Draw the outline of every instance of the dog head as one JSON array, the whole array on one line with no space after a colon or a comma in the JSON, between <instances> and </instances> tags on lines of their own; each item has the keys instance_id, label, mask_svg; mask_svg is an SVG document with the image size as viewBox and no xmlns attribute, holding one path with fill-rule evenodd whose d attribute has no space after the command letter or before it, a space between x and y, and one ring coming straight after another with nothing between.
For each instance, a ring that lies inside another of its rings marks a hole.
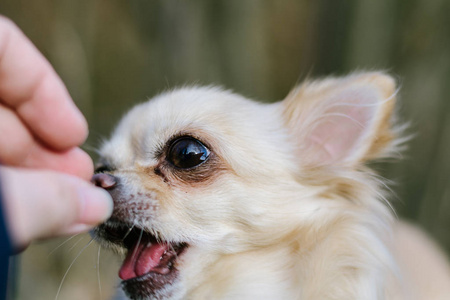
<instances>
[{"instance_id":1,"label":"dog head","mask_svg":"<svg viewBox=\"0 0 450 300\"><path fill-rule=\"evenodd\" d=\"M186 295L211 275L208 269L223 257L277 244L306 228L323 225L330 216L339 214L335 208L353 197L360 202L359 192L349 181L358 181L357 176L350 178L339 174L357 174L363 167L365 161L387 155L395 149L394 134L391 128L391 115L395 93L395 84L391 78L381 73L366 73L305 83L292 91L284 101L272 104L261 104L215 87L185 88L165 93L135 107L123 118L110 139L101 148L99 165L93 179L95 184L108 190L114 199L115 206L112 218L95 229L96 238L105 246L110 247L126 256L119 274L123 281L123 288L131 299L179 299Z\"/></svg>"}]
</instances>

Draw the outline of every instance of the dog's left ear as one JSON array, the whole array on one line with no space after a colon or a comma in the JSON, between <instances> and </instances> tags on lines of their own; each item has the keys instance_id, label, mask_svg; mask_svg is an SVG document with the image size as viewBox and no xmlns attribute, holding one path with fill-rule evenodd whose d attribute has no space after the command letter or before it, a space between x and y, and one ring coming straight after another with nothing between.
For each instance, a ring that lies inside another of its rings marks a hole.
<instances>
[{"instance_id":1,"label":"dog's left ear","mask_svg":"<svg viewBox=\"0 0 450 300\"><path fill-rule=\"evenodd\" d=\"M366 161L386 155L391 149L395 135L392 128L392 112L394 107L396 90L395 81L388 75L378 72L349 75L341 78L329 78L322 80L304 83L292 91L282 103L283 115L287 125L297 143L297 154L303 165L313 167L332 165L355 166Z\"/></svg>"}]
</instances>

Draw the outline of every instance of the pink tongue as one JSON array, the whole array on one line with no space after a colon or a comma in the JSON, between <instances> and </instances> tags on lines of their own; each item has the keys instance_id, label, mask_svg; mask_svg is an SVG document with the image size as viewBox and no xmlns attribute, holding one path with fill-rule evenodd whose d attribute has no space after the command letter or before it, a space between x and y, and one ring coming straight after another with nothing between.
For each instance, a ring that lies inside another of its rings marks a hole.
<instances>
[{"instance_id":1,"label":"pink tongue","mask_svg":"<svg viewBox=\"0 0 450 300\"><path fill-rule=\"evenodd\" d=\"M157 267L160 263L160 258L163 256L164 252L168 250L168 244L149 244L142 243L134 245L134 248L129 250L121 268L119 272L119 276L122 280L126 280L141 276L148 273Z\"/></svg>"}]
</instances>

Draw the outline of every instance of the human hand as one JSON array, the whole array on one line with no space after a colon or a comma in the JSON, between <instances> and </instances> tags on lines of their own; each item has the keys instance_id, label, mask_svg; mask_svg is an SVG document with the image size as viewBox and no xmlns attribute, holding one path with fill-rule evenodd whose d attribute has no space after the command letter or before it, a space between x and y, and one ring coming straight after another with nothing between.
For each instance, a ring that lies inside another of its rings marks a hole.
<instances>
[{"instance_id":1,"label":"human hand","mask_svg":"<svg viewBox=\"0 0 450 300\"><path fill-rule=\"evenodd\" d=\"M15 247L24 247L33 240L85 231L96 224L106 219L112 212L112 201L108 193L88 183L93 171L92 159L77 146L83 143L88 134L87 123L80 111L76 107L61 80L48 62L17 27L14 23L0 16L0 164L0 183L3 194L3 202L5 217Z\"/></svg>"}]
</instances>

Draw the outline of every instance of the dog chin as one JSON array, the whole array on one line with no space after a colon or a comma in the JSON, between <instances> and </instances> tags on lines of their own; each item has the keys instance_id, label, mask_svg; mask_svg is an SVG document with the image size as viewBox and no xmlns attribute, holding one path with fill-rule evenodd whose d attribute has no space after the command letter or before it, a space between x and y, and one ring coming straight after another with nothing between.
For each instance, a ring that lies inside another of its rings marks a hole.
<instances>
[{"instance_id":1,"label":"dog chin","mask_svg":"<svg viewBox=\"0 0 450 300\"><path fill-rule=\"evenodd\" d=\"M191 289L205 279L208 267L220 256L216 247L206 247L202 250L198 246L187 243L178 243L168 242L156 237L152 234L135 226L120 223L115 220L110 220L95 228L92 234L102 246L120 254L124 258L121 269L119 271L119 276L122 280L120 284L123 291L130 300L174 300L185 299ZM153 259L159 255L159 262Z\"/></svg>"},{"instance_id":2,"label":"dog chin","mask_svg":"<svg viewBox=\"0 0 450 300\"><path fill-rule=\"evenodd\" d=\"M173 242L168 241L142 228L113 219L111 219L99 226L94 231L94 235L103 246L113 249L125 255L123 263L118 275L122 280L121 285L124 291L130 299L177 299L176 297L180 292L180 262L189 249L189 244L185 243Z\"/></svg>"}]
</instances>

